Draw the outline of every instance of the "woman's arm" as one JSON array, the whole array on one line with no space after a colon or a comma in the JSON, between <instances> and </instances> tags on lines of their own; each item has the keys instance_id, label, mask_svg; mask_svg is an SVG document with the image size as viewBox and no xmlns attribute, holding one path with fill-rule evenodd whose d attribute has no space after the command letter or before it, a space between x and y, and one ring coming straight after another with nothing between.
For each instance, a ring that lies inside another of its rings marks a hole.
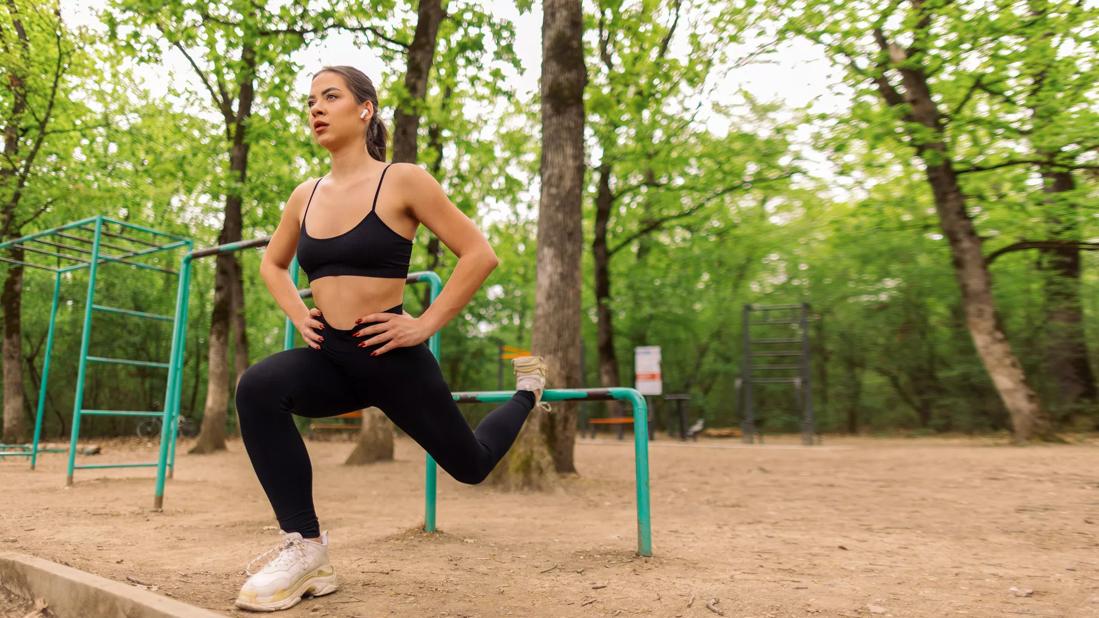
<instances>
[{"instance_id":1,"label":"woman's arm","mask_svg":"<svg viewBox=\"0 0 1099 618\"><path fill-rule=\"evenodd\" d=\"M428 172L413 164L395 164L390 173L397 171L402 195L411 196L406 206L417 220L422 223L433 233L459 258L456 267L439 295L426 311L417 319L402 319L392 314L373 314L360 318L360 322L389 322L368 327L359 332L364 335L378 334L363 342L364 346L389 341L374 353L378 355L392 348L418 344L442 328L465 306L500 261L485 237L472 221L451 202L439 184Z\"/></svg>"},{"instance_id":2,"label":"woman's arm","mask_svg":"<svg viewBox=\"0 0 1099 618\"><path fill-rule=\"evenodd\" d=\"M289 274L289 267L295 254L300 229L299 215L313 181L307 180L293 191L283 211L281 219L263 255L260 267L260 273L269 291L285 314L290 318L310 346L319 349L319 344L322 339L313 329L322 329L323 325L313 317L320 314L315 310L311 312L298 293L297 287Z\"/></svg>"}]
</instances>

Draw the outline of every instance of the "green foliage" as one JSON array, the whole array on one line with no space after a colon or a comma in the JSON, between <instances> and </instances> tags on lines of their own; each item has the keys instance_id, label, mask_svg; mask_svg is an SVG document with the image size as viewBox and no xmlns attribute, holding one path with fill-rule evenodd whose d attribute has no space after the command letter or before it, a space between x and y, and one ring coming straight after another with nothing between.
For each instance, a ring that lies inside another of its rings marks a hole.
<instances>
[{"instance_id":1,"label":"green foliage","mask_svg":"<svg viewBox=\"0 0 1099 618\"><path fill-rule=\"evenodd\" d=\"M665 391L691 393L690 411L713 425L737 424L741 345L740 308L746 303L811 302L814 398L820 428L830 431L984 431L1004 428L1008 420L969 340L949 254L916 151L935 139L935 132L907 120L908 105L883 105L877 80L885 75L897 86L901 69L924 66L943 114L941 132L987 254L1020 241L1063 236L1069 220L1079 241L1095 238L1097 213L1096 12L1071 2L921 3L859 1L658 3L601 0L585 15L586 123L585 248L592 245L600 165L609 166L614 202L608 225L612 313L620 375L630 386L634 345L662 346ZM193 237L199 247L216 243L227 193L243 195L244 238L270 235L293 186L324 171L326 159L304 129L303 93L295 91L298 51L322 42L328 33L350 30L380 53L387 68L377 79L383 111L402 103L404 56L397 42L412 39L415 4L338 2L308 7L283 3L116 0L100 15L103 32L57 25L39 5L17 0L13 6L27 15L32 54L22 54L12 38L10 5L0 6L0 80L25 75L30 109L45 109L60 51L62 71L50 129L31 168L16 215L27 233L98 213ZM515 27L475 2L448 2L421 120L420 156L454 201L486 233L502 264L442 335L442 366L454 390L497 389L498 345L529 346L534 298L540 128L538 95L518 91ZM794 38L814 40L845 73L850 107L823 117L737 93L736 100L717 100L729 68L767 55ZM1045 397L1056 385L1043 371L1046 273L1031 250L999 256L990 268L1006 332ZM48 404L47 435L63 434L70 414L83 295L80 275L65 279ZM201 412L213 275L208 263L196 267L183 391L184 414ZM281 349L284 319L257 274L261 252L242 252L251 361ZM98 298L105 304L170 313L174 292L158 274L104 268ZM93 348L113 357L165 358L167 338L162 326L106 316L95 325ZM155 371L98 372L88 382L91 404L142 410L162 399L163 377ZM23 321L27 401L35 403L52 282L39 272L25 278ZM149 92L135 80L134 63L156 66L185 52L207 78L174 82L165 92ZM228 170L242 83L252 76L257 87L244 134L250 149L246 184L238 186ZM598 385L593 258L585 251L582 295L585 381ZM766 431L797 430L792 391L774 386L757 392ZM1097 257L1084 254L1080 290L1089 342L1099 329ZM1042 168L1072 172L1075 188L1055 194L1043 193ZM808 165L800 135L813 126L812 147L828 156L829 172ZM19 125L20 153L2 164L17 169L35 136L30 114ZM412 270L433 264L427 230L418 235ZM910 53L893 65L874 38L875 30ZM125 420L97 420L91 432L131 432ZM446 280L457 260L445 247L436 270ZM420 313L422 289L409 289L405 310ZM11 90L0 88L0 109L12 109ZM776 30L778 42L759 43L754 34ZM1 198L9 200L16 188L5 176ZM672 408L656 401L662 424ZM510 367L503 366L503 389L512 383Z\"/></svg>"}]
</instances>

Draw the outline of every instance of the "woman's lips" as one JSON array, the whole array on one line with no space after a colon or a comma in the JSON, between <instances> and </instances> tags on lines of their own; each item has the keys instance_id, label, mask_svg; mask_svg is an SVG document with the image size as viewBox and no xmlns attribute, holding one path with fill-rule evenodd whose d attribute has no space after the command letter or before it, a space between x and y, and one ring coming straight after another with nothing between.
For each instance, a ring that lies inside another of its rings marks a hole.
<instances>
[{"instance_id":1,"label":"woman's lips","mask_svg":"<svg viewBox=\"0 0 1099 618\"><path fill-rule=\"evenodd\" d=\"M319 124L314 127L314 131L317 133L321 132L322 130L327 128L329 126L326 124Z\"/></svg>"}]
</instances>

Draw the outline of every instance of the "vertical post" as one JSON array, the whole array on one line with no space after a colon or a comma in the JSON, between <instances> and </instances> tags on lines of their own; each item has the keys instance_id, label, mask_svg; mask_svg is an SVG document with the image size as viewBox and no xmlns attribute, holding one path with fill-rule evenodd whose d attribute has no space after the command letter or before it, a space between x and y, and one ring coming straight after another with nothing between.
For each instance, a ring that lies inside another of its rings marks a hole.
<instances>
[{"instance_id":1,"label":"vertical post","mask_svg":"<svg viewBox=\"0 0 1099 618\"><path fill-rule=\"evenodd\" d=\"M504 365L503 361L504 347L503 343L498 343L497 368L497 390L503 390L503 369Z\"/></svg>"},{"instance_id":2,"label":"vertical post","mask_svg":"<svg viewBox=\"0 0 1099 618\"><path fill-rule=\"evenodd\" d=\"M294 347L295 339L295 333L294 326L289 316L286 316L284 324L284 351ZM296 256L292 260L289 271L291 280L293 281L295 290L297 290L299 275L299 266Z\"/></svg>"},{"instance_id":3,"label":"vertical post","mask_svg":"<svg viewBox=\"0 0 1099 618\"><path fill-rule=\"evenodd\" d=\"M102 217L98 215L95 219L95 232L89 268L89 278L86 296L85 312L83 322L77 381L74 402L72 428L67 471L66 485L70 487L73 483L73 476L83 401L84 387L86 375L88 350L90 343L90 333L95 283L99 260L99 252L102 233Z\"/></svg>"},{"instance_id":4,"label":"vertical post","mask_svg":"<svg viewBox=\"0 0 1099 618\"><path fill-rule=\"evenodd\" d=\"M436 505L437 471L436 463L430 454L426 454L425 464L425 503L424 532L436 532ZM429 285L429 304L433 304L442 287L440 279L434 272L424 273ZM440 334L437 330L428 340L429 349L438 361L440 357Z\"/></svg>"},{"instance_id":5,"label":"vertical post","mask_svg":"<svg viewBox=\"0 0 1099 618\"><path fill-rule=\"evenodd\" d=\"M683 399L677 399L676 402L677 415L679 420L680 436L681 441L687 441L687 431L686 416L683 407Z\"/></svg>"},{"instance_id":6,"label":"vertical post","mask_svg":"<svg viewBox=\"0 0 1099 618\"><path fill-rule=\"evenodd\" d=\"M191 247L190 242L187 247L188 251L181 260L177 290L175 317L169 362L169 377L166 389L162 420L160 449L158 460L154 507L157 511L162 510L166 469L170 464L174 469L174 449L169 453L169 444L174 445L174 431L179 413L185 339L186 326L189 301L189 289L192 264Z\"/></svg>"},{"instance_id":7,"label":"vertical post","mask_svg":"<svg viewBox=\"0 0 1099 618\"><path fill-rule=\"evenodd\" d=\"M746 304L743 309L742 326L743 353L742 364L742 400L743 404L742 411L742 441L747 444L753 444L756 431L754 415L754 408L752 382L752 363L750 330L751 320L751 304Z\"/></svg>"},{"instance_id":8,"label":"vertical post","mask_svg":"<svg viewBox=\"0 0 1099 618\"><path fill-rule=\"evenodd\" d=\"M182 383L186 341L187 322L189 313L189 300L190 280L193 267L193 259L187 259L185 273L182 267L179 273L180 282L184 291L180 331L179 349L176 353L179 361L177 374L172 395L175 402L168 424L170 429L168 467L167 472L168 478L174 478L174 465L181 404L181 387ZM194 244L188 241L187 248L187 254L191 253ZM181 280L186 276L186 282Z\"/></svg>"},{"instance_id":9,"label":"vertical post","mask_svg":"<svg viewBox=\"0 0 1099 618\"><path fill-rule=\"evenodd\" d=\"M650 495L649 488L648 439L649 435L648 426L648 409L645 399L635 389L622 389L627 392L628 400L632 403L634 417L635 467L635 475L638 527L638 553L642 556L652 556Z\"/></svg>"},{"instance_id":10,"label":"vertical post","mask_svg":"<svg viewBox=\"0 0 1099 618\"><path fill-rule=\"evenodd\" d=\"M800 366L803 406L802 442L806 445L814 444L815 428L815 421L812 406L812 395L810 377L811 371L809 338L808 331L808 317L810 306L807 302L801 304L800 326L802 337L802 350Z\"/></svg>"},{"instance_id":11,"label":"vertical post","mask_svg":"<svg viewBox=\"0 0 1099 618\"><path fill-rule=\"evenodd\" d=\"M37 405L35 427L33 437L30 469L34 470L36 466L36 461L43 420L52 350L55 328L56 316L58 308L61 277L61 272L56 272L54 289L52 301L41 381Z\"/></svg>"}]
</instances>

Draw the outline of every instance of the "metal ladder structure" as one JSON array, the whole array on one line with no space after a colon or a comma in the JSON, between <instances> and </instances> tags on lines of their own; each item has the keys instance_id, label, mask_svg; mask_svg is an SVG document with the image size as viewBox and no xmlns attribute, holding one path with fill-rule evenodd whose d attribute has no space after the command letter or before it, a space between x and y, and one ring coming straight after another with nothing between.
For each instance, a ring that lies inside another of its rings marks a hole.
<instances>
[{"instance_id":1,"label":"metal ladder structure","mask_svg":"<svg viewBox=\"0 0 1099 618\"><path fill-rule=\"evenodd\" d=\"M801 425L802 443L808 446L818 442L812 404L810 350L808 327L810 307L808 303L766 305L744 304L742 319L743 356L741 377L737 381L742 414L741 430L743 442L749 444L763 440L757 425L757 415L754 386L766 384L789 384L794 387L796 400L801 413Z\"/></svg>"},{"instance_id":2,"label":"metal ladder structure","mask_svg":"<svg viewBox=\"0 0 1099 618\"><path fill-rule=\"evenodd\" d=\"M68 273L88 268L88 279L81 336L70 445L68 450L67 485L72 485L75 469L126 467L156 467L157 463L129 463L76 465L75 460L82 416L127 416L160 417L164 423L166 410L131 410L87 409L83 407L87 373L90 364L111 364L169 369L170 363L89 355L93 313L107 313L139 319L173 322L176 316L151 313L134 309L95 304L95 286L100 266L109 263L123 264L135 268L158 271L179 277L178 271L140 261L155 254L180 248L191 249L191 239L99 215L83 219L61 226L0 243L0 249L21 249L25 258L21 260L0 256L0 262L54 273L54 285L32 445L0 445L0 456L28 456L32 471L36 466L42 427L62 277ZM31 256L47 255L32 262Z\"/></svg>"}]
</instances>

